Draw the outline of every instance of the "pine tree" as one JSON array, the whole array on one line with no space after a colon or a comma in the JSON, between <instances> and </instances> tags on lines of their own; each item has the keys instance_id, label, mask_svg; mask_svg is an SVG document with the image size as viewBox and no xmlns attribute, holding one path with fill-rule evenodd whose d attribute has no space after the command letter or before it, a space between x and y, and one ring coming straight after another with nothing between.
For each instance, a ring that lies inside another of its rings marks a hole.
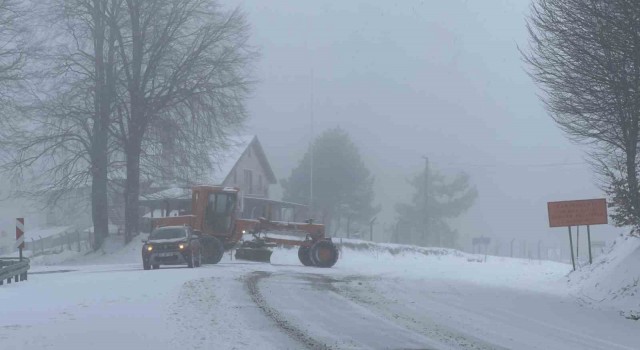
<instances>
[{"instance_id":1,"label":"pine tree","mask_svg":"<svg viewBox=\"0 0 640 350\"><path fill-rule=\"evenodd\" d=\"M402 203L395 206L398 217L398 235L397 240L401 242L422 245L431 245L447 247L454 247L457 239L457 232L449 226L448 220L459 216L468 210L473 205L478 194L476 189L469 184L469 177L463 173L450 180L438 172L430 169L426 182L424 170L409 181L415 192L410 204ZM427 194L425 197L425 183L427 183Z\"/></svg>"},{"instance_id":2,"label":"pine tree","mask_svg":"<svg viewBox=\"0 0 640 350\"><path fill-rule=\"evenodd\" d=\"M374 196L373 186L374 178L366 167L356 146L351 140L347 132L338 127L327 130L316 139L298 165L292 172L289 178L280 181L284 190L283 200L309 204L311 178L310 174L311 152L313 152L313 196L312 211L322 216L316 218L328 225L340 221L342 217L355 223L365 223L378 212L380 208L373 206Z\"/></svg>"}]
</instances>

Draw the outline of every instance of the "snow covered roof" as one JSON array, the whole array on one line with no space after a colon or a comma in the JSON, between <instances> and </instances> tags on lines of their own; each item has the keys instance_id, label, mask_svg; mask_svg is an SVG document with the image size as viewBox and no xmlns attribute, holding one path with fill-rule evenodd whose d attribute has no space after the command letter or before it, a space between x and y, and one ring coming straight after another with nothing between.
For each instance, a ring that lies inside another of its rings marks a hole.
<instances>
[{"instance_id":1,"label":"snow covered roof","mask_svg":"<svg viewBox=\"0 0 640 350\"><path fill-rule=\"evenodd\" d=\"M140 196L140 200L153 200L176 199L190 199L192 194L190 188L172 187L161 191L150 194L142 195Z\"/></svg>"}]
</instances>

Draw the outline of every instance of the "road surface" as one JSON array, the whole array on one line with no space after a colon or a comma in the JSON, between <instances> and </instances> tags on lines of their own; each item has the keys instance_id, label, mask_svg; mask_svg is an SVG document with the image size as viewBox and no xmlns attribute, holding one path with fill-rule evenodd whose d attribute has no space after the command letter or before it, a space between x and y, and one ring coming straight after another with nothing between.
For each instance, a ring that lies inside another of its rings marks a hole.
<instances>
[{"instance_id":1,"label":"road surface","mask_svg":"<svg viewBox=\"0 0 640 350\"><path fill-rule=\"evenodd\" d=\"M321 269L290 265L277 265L228 261L217 265L191 269L181 267L144 271L139 264L50 267L30 276L29 281L0 287L0 349L356 349L637 349L640 342L640 323L623 318L613 312L599 311L583 307L570 297L452 280L370 273L360 274L350 268Z\"/></svg>"}]
</instances>

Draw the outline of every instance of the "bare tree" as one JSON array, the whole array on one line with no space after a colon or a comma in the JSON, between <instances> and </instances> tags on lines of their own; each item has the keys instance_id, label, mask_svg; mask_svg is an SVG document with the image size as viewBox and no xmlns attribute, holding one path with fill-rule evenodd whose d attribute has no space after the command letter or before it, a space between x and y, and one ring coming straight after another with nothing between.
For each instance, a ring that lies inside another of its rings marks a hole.
<instances>
[{"instance_id":1,"label":"bare tree","mask_svg":"<svg viewBox=\"0 0 640 350\"><path fill-rule=\"evenodd\" d=\"M531 8L531 14L527 24L531 39L528 53L523 53L524 60L530 68L530 74L543 90L542 98L555 122L573 140L587 145L596 172L602 175L603 186L613 197L616 213L614 219L618 225L634 224L640 226L640 196L638 180L638 147L640 124L640 3L634 0L536 0Z\"/></svg>"},{"instance_id":2,"label":"bare tree","mask_svg":"<svg viewBox=\"0 0 640 350\"><path fill-rule=\"evenodd\" d=\"M143 155L153 150L149 145L152 130L162 124L175 126L175 140L191 148L191 155L205 154L206 149L225 139L227 133L241 124L245 119L244 103L252 83L250 76L250 65L255 55L247 43L249 30L244 16L239 10L223 12L215 2L208 0L160 0L154 1L126 0L127 15L124 23L112 23L118 30L119 57L122 71L120 83L124 91L123 100L118 102L117 121L114 131L122 145L126 163L125 206L125 233L127 242L138 231L141 160ZM188 157L183 159L188 170L207 164L207 158Z\"/></svg>"},{"instance_id":3,"label":"bare tree","mask_svg":"<svg viewBox=\"0 0 640 350\"><path fill-rule=\"evenodd\" d=\"M114 148L108 139L115 88L115 37L111 31L109 16L117 15L121 2L116 0L57 0L40 3L35 14L40 19L45 18L48 26L40 24L38 35L43 37L42 45L46 48L34 56L36 65L48 67L33 76L34 87L27 106L22 106L19 117L6 129L3 139L8 148L13 150L11 159L3 166L15 177L21 178L26 184L25 189L17 191L17 195L29 195L45 199L44 205L53 205L66 194L91 184L91 206L95 237L94 248L99 248L108 233L108 203L107 188L109 161L109 154Z\"/></svg>"},{"instance_id":4,"label":"bare tree","mask_svg":"<svg viewBox=\"0 0 640 350\"><path fill-rule=\"evenodd\" d=\"M16 0L0 0L0 98L11 100L15 97L13 89L21 84L25 77L23 68L27 61L27 58L30 47L27 42L27 29L20 21L25 17L28 10L28 6Z\"/></svg>"}]
</instances>

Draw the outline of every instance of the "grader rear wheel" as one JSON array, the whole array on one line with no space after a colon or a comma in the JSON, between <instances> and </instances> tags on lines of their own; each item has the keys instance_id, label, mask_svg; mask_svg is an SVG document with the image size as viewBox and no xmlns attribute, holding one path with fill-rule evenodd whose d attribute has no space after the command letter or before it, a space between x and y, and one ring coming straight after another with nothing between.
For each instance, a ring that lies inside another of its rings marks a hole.
<instances>
[{"instance_id":1,"label":"grader rear wheel","mask_svg":"<svg viewBox=\"0 0 640 350\"><path fill-rule=\"evenodd\" d=\"M335 265L338 259L339 253L337 248L331 241L327 240L323 240L315 243L310 249L309 253L310 259L313 265L317 267L325 268L329 268Z\"/></svg>"},{"instance_id":2,"label":"grader rear wheel","mask_svg":"<svg viewBox=\"0 0 640 350\"><path fill-rule=\"evenodd\" d=\"M300 246L298 252L298 256L301 263L305 266L313 266L313 262L311 261L310 252L310 247Z\"/></svg>"}]
</instances>

